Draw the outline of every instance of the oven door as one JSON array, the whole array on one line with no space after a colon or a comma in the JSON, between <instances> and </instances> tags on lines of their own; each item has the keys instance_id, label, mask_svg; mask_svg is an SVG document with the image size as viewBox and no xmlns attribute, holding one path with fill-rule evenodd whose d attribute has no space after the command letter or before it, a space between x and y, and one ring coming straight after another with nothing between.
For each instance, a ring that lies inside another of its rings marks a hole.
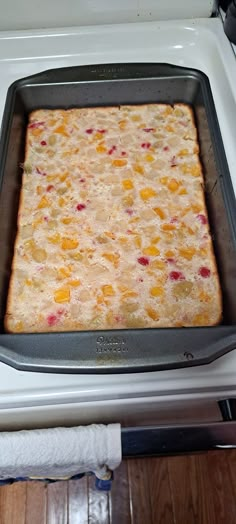
<instances>
[{"instance_id":1,"label":"oven door","mask_svg":"<svg viewBox=\"0 0 236 524\"><path fill-rule=\"evenodd\" d=\"M197 423L185 424L172 424L156 426L151 426L124 428L122 430L122 452L124 457L164 455L173 455L181 453L186 453L201 452L216 449L229 449L236 448L236 399L226 399L218 402L217 406L218 414L221 413L221 421L208 421Z\"/></svg>"}]
</instances>

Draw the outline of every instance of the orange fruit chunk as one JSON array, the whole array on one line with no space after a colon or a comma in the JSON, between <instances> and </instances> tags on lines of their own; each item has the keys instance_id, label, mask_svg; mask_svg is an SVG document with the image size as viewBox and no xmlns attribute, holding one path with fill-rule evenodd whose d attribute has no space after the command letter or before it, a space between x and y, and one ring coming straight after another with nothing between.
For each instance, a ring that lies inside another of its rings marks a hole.
<instances>
[{"instance_id":1,"label":"orange fruit chunk","mask_svg":"<svg viewBox=\"0 0 236 524\"><path fill-rule=\"evenodd\" d=\"M40 201L37 207L39 209L47 207L51 204L50 203L46 197L44 196L43 196Z\"/></svg>"},{"instance_id":2,"label":"orange fruit chunk","mask_svg":"<svg viewBox=\"0 0 236 524\"><path fill-rule=\"evenodd\" d=\"M66 172L61 175L60 176L60 180L61 182L65 181L68 175L68 173Z\"/></svg>"},{"instance_id":3,"label":"orange fruit chunk","mask_svg":"<svg viewBox=\"0 0 236 524\"><path fill-rule=\"evenodd\" d=\"M193 320L193 324L196 326L207 326L209 322L209 316L205 313L206 314L202 313L203 314L198 314L194 316Z\"/></svg>"},{"instance_id":4,"label":"orange fruit chunk","mask_svg":"<svg viewBox=\"0 0 236 524\"><path fill-rule=\"evenodd\" d=\"M172 231L176 229L175 225L173 224L163 224L161 227L162 230L165 231Z\"/></svg>"},{"instance_id":5,"label":"orange fruit chunk","mask_svg":"<svg viewBox=\"0 0 236 524\"><path fill-rule=\"evenodd\" d=\"M182 189L181 187L178 193L179 195L183 195L187 194L187 192L186 188L183 187Z\"/></svg>"},{"instance_id":6,"label":"orange fruit chunk","mask_svg":"<svg viewBox=\"0 0 236 524\"><path fill-rule=\"evenodd\" d=\"M20 332L23 331L23 323L22 321L18 321L15 325L15 330L16 332Z\"/></svg>"},{"instance_id":7,"label":"orange fruit chunk","mask_svg":"<svg viewBox=\"0 0 236 524\"><path fill-rule=\"evenodd\" d=\"M154 244L155 244L159 242L161 238L159 236L155 236L157 237L154 237L151 239L151 243Z\"/></svg>"},{"instance_id":8,"label":"orange fruit chunk","mask_svg":"<svg viewBox=\"0 0 236 524\"><path fill-rule=\"evenodd\" d=\"M158 297L163 296L164 292L164 290L162 286L155 286L150 289L150 295L153 297Z\"/></svg>"},{"instance_id":9,"label":"orange fruit chunk","mask_svg":"<svg viewBox=\"0 0 236 524\"><path fill-rule=\"evenodd\" d=\"M183 156L187 156L189 153L188 149L182 149L178 152L177 156L181 156L179 157Z\"/></svg>"},{"instance_id":10,"label":"orange fruit chunk","mask_svg":"<svg viewBox=\"0 0 236 524\"><path fill-rule=\"evenodd\" d=\"M164 112L163 111L163 116L167 116L171 114L172 114L173 110L174 109L170 106L167 106Z\"/></svg>"},{"instance_id":11,"label":"orange fruit chunk","mask_svg":"<svg viewBox=\"0 0 236 524\"><path fill-rule=\"evenodd\" d=\"M141 237L138 235L137 235L134 240L135 244L135 245L137 248L141 248L142 242Z\"/></svg>"},{"instance_id":12,"label":"orange fruit chunk","mask_svg":"<svg viewBox=\"0 0 236 524\"><path fill-rule=\"evenodd\" d=\"M175 257L173 256L175 255L174 251L170 250L168 250L165 252L165 256L169 258Z\"/></svg>"},{"instance_id":13,"label":"orange fruit chunk","mask_svg":"<svg viewBox=\"0 0 236 524\"><path fill-rule=\"evenodd\" d=\"M60 134L65 136L68 137L69 135L66 130L66 129L64 125L59 125L55 130L54 128L54 133Z\"/></svg>"},{"instance_id":14,"label":"orange fruit chunk","mask_svg":"<svg viewBox=\"0 0 236 524\"><path fill-rule=\"evenodd\" d=\"M97 132L94 136L94 139L97 140L101 140L103 137L103 133L101 133Z\"/></svg>"},{"instance_id":15,"label":"orange fruit chunk","mask_svg":"<svg viewBox=\"0 0 236 524\"><path fill-rule=\"evenodd\" d=\"M168 177L166 176L162 177L160 179L161 184L166 185L168 180Z\"/></svg>"},{"instance_id":16,"label":"orange fruit chunk","mask_svg":"<svg viewBox=\"0 0 236 524\"><path fill-rule=\"evenodd\" d=\"M127 121L125 120L121 120L120 119L119 124L120 129L125 129L127 124Z\"/></svg>"},{"instance_id":17,"label":"orange fruit chunk","mask_svg":"<svg viewBox=\"0 0 236 524\"><path fill-rule=\"evenodd\" d=\"M188 260L192 260L192 259L196 252L196 249L193 247L185 247L187 248L183 248L179 249L179 255Z\"/></svg>"},{"instance_id":18,"label":"orange fruit chunk","mask_svg":"<svg viewBox=\"0 0 236 524\"><path fill-rule=\"evenodd\" d=\"M73 287L77 287L81 285L81 281L79 279L76 279L68 281L68 284Z\"/></svg>"},{"instance_id":19,"label":"orange fruit chunk","mask_svg":"<svg viewBox=\"0 0 236 524\"><path fill-rule=\"evenodd\" d=\"M179 187L180 183L175 179L171 179L168 183L168 189L172 192L176 192Z\"/></svg>"},{"instance_id":20,"label":"orange fruit chunk","mask_svg":"<svg viewBox=\"0 0 236 524\"><path fill-rule=\"evenodd\" d=\"M43 191L43 190L42 186L37 186L36 189L36 191L38 195L42 195Z\"/></svg>"},{"instance_id":21,"label":"orange fruit chunk","mask_svg":"<svg viewBox=\"0 0 236 524\"><path fill-rule=\"evenodd\" d=\"M116 167L122 167L126 165L127 164L127 160L123 159L115 159L112 161L112 165Z\"/></svg>"},{"instance_id":22,"label":"orange fruit chunk","mask_svg":"<svg viewBox=\"0 0 236 524\"><path fill-rule=\"evenodd\" d=\"M201 210L202 212L202 205L198 204L192 204L192 208L195 214L196 213L200 213Z\"/></svg>"},{"instance_id":23,"label":"orange fruit chunk","mask_svg":"<svg viewBox=\"0 0 236 524\"><path fill-rule=\"evenodd\" d=\"M200 291L199 295L199 299L204 302L210 302L211 300L211 299L210 295L206 293L206 292L202 290L203 291Z\"/></svg>"},{"instance_id":24,"label":"orange fruit chunk","mask_svg":"<svg viewBox=\"0 0 236 524\"><path fill-rule=\"evenodd\" d=\"M174 132L174 127L170 125L166 125L165 128L167 132Z\"/></svg>"},{"instance_id":25,"label":"orange fruit chunk","mask_svg":"<svg viewBox=\"0 0 236 524\"><path fill-rule=\"evenodd\" d=\"M159 316L157 311L156 311L152 308L151 307L147 307L146 310L147 315L153 320L155 321L159 320Z\"/></svg>"},{"instance_id":26,"label":"orange fruit chunk","mask_svg":"<svg viewBox=\"0 0 236 524\"><path fill-rule=\"evenodd\" d=\"M149 187L147 187L140 190L140 196L142 200L146 201L156 196L156 192L153 188Z\"/></svg>"},{"instance_id":27,"label":"orange fruit chunk","mask_svg":"<svg viewBox=\"0 0 236 524\"><path fill-rule=\"evenodd\" d=\"M134 171L142 175L144 174L144 168L139 164L134 164L134 168L133 166Z\"/></svg>"},{"instance_id":28,"label":"orange fruit chunk","mask_svg":"<svg viewBox=\"0 0 236 524\"><path fill-rule=\"evenodd\" d=\"M137 297L138 295L139 294L135 292L135 291L127 289L127 291L125 291L122 295L122 301L124 301L128 298L133 297Z\"/></svg>"},{"instance_id":29,"label":"orange fruit chunk","mask_svg":"<svg viewBox=\"0 0 236 524\"><path fill-rule=\"evenodd\" d=\"M109 261L114 264L114 267L118 267L119 263L120 255L117 253L103 253L102 256Z\"/></svg>"},{"instance_id":30,"label":"orange fruit chunk","mask_svg":"<svg viewBox=\"0 0 236 524\"><path fill-rule=\"evenodd\" d=\"M63 303L70 302L70 289L67 287L63 287L58 289L54 292L54 301L57 303Z\"/></svg>"},{"instance_id":31,"label":"orange fruit chunk","mask_svg":"<svg viewBox=\"0 0 236 524\"><path fill-rule=\"evenodd\" d=\"M133 188L133 184L132 180L128 179L126 179L122 181L123 188L126 190L134 189Z\"/></svg>"},{"instance_id":32,"label":"orange fruit chunk","mask_svg":"<svg viewBox=\"0 0 236 524\"><path fill-rule=\"evenodd\" d=\"M150 154L146 154L144 158L145 158L145 161L150 163L154 161L155 160L154 156Z\"/></svg>"},{"instance_id":33,"label":"orange fruit chunk","mask_svg":"<svg viewBox=\"0 0 236 524\"><path fill-rule=\"evenodd\" d=\"M106 147L103 146L103 145L99 145L96 147L96 151L99 153L105 153L107 151Z\"/></svg>"},{"instance_id":34,"label":"orange fruit chunk","mask_svg":"<svg viewBox=\"0 0 236 524\"><path fill-rule=\"evenodd\" d=\"M65 279L64 278L70 277L71 273L71 269L72 268L64 266L66 267L62 267L58 269L58 274L59 278Z\"/></svg>"},{"instance_id":35,"label":"orange fruit chunk","mask_svg":"<svg viewBox=\"0 0 236 524\"><path fill-rule=\"evenodd\" d=\"M165 214L163 210L161 210L163 209L159 207L155 207L154 209L153 207L153 211L162 219L166 218L165 217Z\"/></svg>"},{"instance_id":36,"label":"orange fruit chunk","mask_svg":"<svg viewBox=\"0 0 236 524\"><path fill-rule=\"evenodd\" d=\"M201 175L201 171L200 166L201 165L198 164L194 165L191 169L191 174L193 177L197 177Z\"/></svg>"},{"instance_id":37,"label":"orange fruit chunk","mask_svg":"<svg viewBox=\"0 0 236 524\"><path fill-rule=\"evenodd\" d=\"M143 249L143 254L147 256L158 256L160 254L160 250L155 247L157 246L150 245L152 246L148 246L148 247Z\"/></svg>"},{"instance_id":38,"label":"orange fruit chunk","mask_svg":"<svg viewBox=\"0 0 236 524\"><path fill-rule=\"evenodd\" d=\"M49 237L46 238L48 239L50 243L55 244L59 243L61 239L61 237L59 233L55 233L55 234Z\"/></svg>"},{"instance_id":39,"label":"orange fruit chunk","mask_svg":"<svg viewBox=\"0 0 236 524\"><path fill-rule=\"evenodd\" d=\"M62 240L61 246L63 250L72 250L77 248L79 244L79 242L77 240L69 238L64 237Z\"/></svg>"},{"instance_id":40,"label":"orange fruit chunk","mask_svg":"<svg viewBox=\"0 0 236 524\"><path fill-rule=\"evenodd\" d=\"M34 136L38 136L41 135L41 134L43 130L44 129L36 128L34 129L32 129L30 130L32 135Z\"/></svg>"},{"instance_id":41,"label":"orange fruit chunk","mask_svg":"<svg viewBox=\"0 0 236 524\"><path fill-rule=\"evenodd\" d=\"M58 203L60 207L64 207L64 206L66 202L64 198L62 197L60 197L58 201Z\"/></svg>"},{"instance_id":42,"label":"orange fruit chunk","mask_svg":"<svg viewBox=\"0 0 236 524\"><path fill-rule=\"evenodd\" d=\"M109 296L114 296L115 294L115 292L112 285L106 285L102 286L102 291L104 296L108 297Z\"/></svg>"},{"instance_id":43,"label":"orange fruit chunk","mask_svg":"<svg viewBox=\"0 0 236 524\"><path fill-rule=\"evenodd\" d=\"M151 262L151 268L156 269L163 270L166 266L164 262L160 260L155 260Z\"/></svg>"},{"instance_id":44,"label":"orange fruit chunk","mask_svg":"<svg viewBox=\"0 0 236 524\"><path fill-rule=\"evenodd\" d=\"M131 120L135 122L137 122L141 121L141 116L139 115L133 115L132 117L131 115Z\"/></svg>"},{"instance_id":45,"label":"orange fruit chunk","mask_svg":"<svg viewBox=\"0 0 236 524\"><path fill-rule=\"evenodd\" d=\"M66 225L70 224L72 220L72 218L70 217L65 217L61 219L61 222Z\"/></svg>"}]
</instances>

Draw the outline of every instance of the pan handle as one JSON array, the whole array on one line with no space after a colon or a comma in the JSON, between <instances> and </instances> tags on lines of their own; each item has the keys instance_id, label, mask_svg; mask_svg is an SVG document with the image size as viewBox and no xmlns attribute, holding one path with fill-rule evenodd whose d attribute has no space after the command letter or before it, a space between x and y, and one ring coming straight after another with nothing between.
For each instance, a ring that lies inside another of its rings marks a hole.
<instances>
[{"instance_id":1,"label":"pan handle","mask_svg":"<svg viewBox=\"0 0 236 524\"><path fill-rule=\"evenodd\" d=\"M196 70L192 70L192 69L165 63L128 63L124 64L118 63L116 64L102 64L74 66L63 68L58 68L44 71L37 74L26 77L12 84L13 88L16 83L18 88L22 84L27 86L27 83L34 84L58 84L73 82L83 82L105 80L117 80L146 78L171 77L179 77L188 75L197 76ZM206 78L204 74L200 73Z\"/></svg>"},{"instance_id":2,"label":"pan handle","mask_svg":"<svg viewBox=\"0 0 236 524\"><path fill-rule=\"evenodd\" d=\"M125 373L163 370L207 364L213 361L236 347L236 331L234 326L221 326L210 328L187 328L120 330L109 331L32 334L0 335L0 361L22 370L62 373Z\"/></svg>"}]
</instances>

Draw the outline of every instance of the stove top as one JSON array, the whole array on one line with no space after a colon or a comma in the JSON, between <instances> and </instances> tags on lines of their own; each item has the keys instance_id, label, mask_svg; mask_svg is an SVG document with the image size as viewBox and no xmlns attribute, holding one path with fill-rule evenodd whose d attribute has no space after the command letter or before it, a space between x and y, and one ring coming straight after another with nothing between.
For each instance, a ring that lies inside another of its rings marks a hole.
<instances>
[{"instance_id":1,"label":"stove top","mask_svg":"<svg viewBox=\"0 0 236 524\"><path fill-rule=\"evenodd\" d=\"M236 62L232 48L224 34L221 18L204 19L126 24L63 29L5 32L0 33L0 119L3 111L7 89L14 80L47 69L72 65L121 62L165 62L198 69L206 73L210 82L234 188L236 192L236 157L235 146L236 126L235 114L236 108ZM58 375L21 372L0 363L0 408L12 408L25 406L126 398L149 397L158 395L174 397L183 396L209 396L213 398L236 393L236 350L207 366L167 371L127 375Z\"/></svg>"}]
</instances>

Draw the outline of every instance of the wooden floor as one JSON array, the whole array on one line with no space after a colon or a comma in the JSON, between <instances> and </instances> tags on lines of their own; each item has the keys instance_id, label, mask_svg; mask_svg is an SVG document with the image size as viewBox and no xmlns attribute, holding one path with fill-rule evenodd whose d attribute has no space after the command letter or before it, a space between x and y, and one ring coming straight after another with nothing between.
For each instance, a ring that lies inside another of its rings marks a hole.
<instances>
[{"instance_id":1,"label":"wooden floor","mask_svg":"<svg viewBox=\"0 0 236 524\"><path fill-rule=\"evenodd\" d=\"M38 482L18 483L0 488L0 524L147 524L236 524L236 451L223 451L189 456L163 458L135 459L124 461L116 472L112 490L110 494L94 490L94 477L86 477L77 481L61 482L48 485Z\"/></svg>"}]
</instances>

